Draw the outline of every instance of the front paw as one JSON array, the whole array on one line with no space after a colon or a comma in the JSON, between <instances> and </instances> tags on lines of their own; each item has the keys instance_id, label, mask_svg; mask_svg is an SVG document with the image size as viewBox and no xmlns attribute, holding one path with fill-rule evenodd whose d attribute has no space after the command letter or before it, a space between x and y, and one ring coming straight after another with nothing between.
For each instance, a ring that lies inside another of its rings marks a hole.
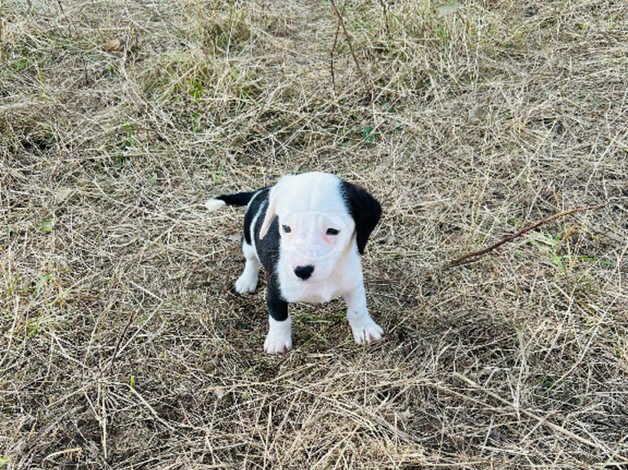
<instances>
[{"instance_id":1,"label":"front paw","mask_svg":"<svg viewBox=\"0 0 628 470\"><path fill-rule=\"evenodd\" d=\"M280 354L288 351L292 348L291 327L291 318L289 317L283 321L279 321L275 320L271 317L269 317L269 330L264 343L264 352L271 354Z\"/></svg>"},{"instance_id":2,"label":"front paw","mask_svg":"<svg viewBox=\"0 0 628 470\"><path fill-rule=\"evenodd\" d=\"M381 340L383 335L383 329L369 316L350 320L350 324L355 342L359 344L367 344L372 342Z\"/></svg>"},{"instance_id":3,"label":"front paw","mask_svg":"<svg viewBox=\"0 0 628 470\"><path fill-rule=\"evenodd\" d=\"M270 354L281 354L287 352L291 349L292 345L292 341L291 336L279 335L273 332L269 332L266 337L264 344L264 352Z\"/></svg>"},{"instance_id":4,"label":"front paw","mask_svg":"<svg viewBox=\"0 0 628 470\"><path fill-rule=\"evenodd\" d=\"M252 276L248 276L243 273L236 281L234 284L235 290L240 294L246 294L255 292L257 286L258 280L258 275Z\"/></svg>"}]
</instances>

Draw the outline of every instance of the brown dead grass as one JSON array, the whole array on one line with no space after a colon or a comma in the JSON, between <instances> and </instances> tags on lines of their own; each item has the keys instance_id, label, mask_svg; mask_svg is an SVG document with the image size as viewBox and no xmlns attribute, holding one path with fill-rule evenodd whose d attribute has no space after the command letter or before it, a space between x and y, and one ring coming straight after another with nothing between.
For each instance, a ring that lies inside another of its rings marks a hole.
<instances>
[{"instance_id":1,"label":"brown dead grass","mask_svg":"<svg viewBox=\"0 0 628 470\"><path fill-rule=\"evenodd\" d=\"M621 2L376 2L362 0L339 5L363 76L359 74L342 32L334 56L336 90L331 87L330 52L337 21L329 2L112 1L8 2L0 6L0 468L493 468L618 468L628 463L626 236L628 169L626 150L626 11ZM381 200L386 212L364 259L370 309L388 334L383 344L364 349L352 343L340 302L320 307L294 306L295 350L280 358L261 354L266 318L262 292L244 299L229 290L242 264L236 235L243 215L234 210L208 215L201 204L211 193L261 187L287 172L327 170L367 186ZM494 241L534 220L569 207L603 203L606 207L545 226L471 265L443 272L442 263Z\"/></svg>"}]
</instances>

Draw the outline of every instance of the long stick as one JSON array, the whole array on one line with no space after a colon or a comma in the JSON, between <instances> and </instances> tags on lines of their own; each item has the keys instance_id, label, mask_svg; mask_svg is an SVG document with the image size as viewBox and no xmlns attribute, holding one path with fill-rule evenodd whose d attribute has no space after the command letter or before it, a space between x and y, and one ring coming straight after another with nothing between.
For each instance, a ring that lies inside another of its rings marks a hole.
<instances>
[{"instance_id":1,"label":"long stick","mask_svg":"<svg viewBox=\"0 0 628 470\"><path fill-rule=\"evenodd\" d=\"M338 36L340 28L340 20L338 20L332 46L330 53L330 68L332 84L334 94L336 93L335 72L334 63L335 57L335 53L337 45Z\"/></svg>"},{"instance_id":2,"label":"long stick","mask_svg":"<svg viewBox=\"0 0 628 470\"><path fill-rule=\"evenodd\" d=\"M536 221L531 224L524 227L518 231L503 238L494 244L481 250L469 253L448 263L447 267L453 267L471 263L481 256L492 251L502 245L513 240L538 227L549 223L557 219L579 212L594 210L604 207L606 203L598 205L574 208L561 212L552 215L543 219Z\"/></svg>"},{"instance_id":3,"label":"long stick","mask_svg":"<svg viewBox=\"0 0 628 470\"><path fill-rule=\"evenodd\" d=\"M345 38L348 44L349 48L357 69L363 80L365 77L364 73L363 73L352 46L351 37L346 28L344 22L342 15L339 10L335 2L335 0L331 0L331 4L342 28Z\"/></svg>"}]
</instances>

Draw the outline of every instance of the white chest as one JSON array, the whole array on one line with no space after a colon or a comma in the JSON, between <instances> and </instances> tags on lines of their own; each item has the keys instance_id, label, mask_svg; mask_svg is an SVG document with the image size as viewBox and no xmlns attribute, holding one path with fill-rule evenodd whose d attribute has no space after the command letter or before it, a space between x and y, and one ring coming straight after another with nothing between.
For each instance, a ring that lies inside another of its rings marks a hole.
<instances>
[{"instance_id":1,"label":"white chest","mask_svg":"<svg viewBox=\"0 0 628 470\"><path fill-rule=\"evenodd\" d=\"M294 281L289 281L285 283L281 283L281 287L282 295L286 301L292 303L301 302L315 304L328 302L345 294L345 289L337 284L329 281L325 281L314 283L303 282L298 280Z\"/></svg>"}]
</instances>

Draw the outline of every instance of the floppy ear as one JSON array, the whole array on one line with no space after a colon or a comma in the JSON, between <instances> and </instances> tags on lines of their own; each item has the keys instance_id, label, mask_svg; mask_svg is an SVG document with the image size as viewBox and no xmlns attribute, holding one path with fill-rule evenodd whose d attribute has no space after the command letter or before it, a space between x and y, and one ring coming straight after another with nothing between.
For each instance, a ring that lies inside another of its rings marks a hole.
<instances>
[{"instance_id":1,"label":"floppy ear","mask_svg":"<svg viewBox=\"0 0 628 470\"><path fill-rule=\"evenodd\" d=\"M277 214L277 207L278 201L280 197L279 195L281 188L280 189L281 184L285 182L291 175L285 175L273 186L270 189L268 199L268 206L266 210L265 216L261 226L259 235L260 239L265 237L271 225L274 218Z\"/></svg>"},{"instance_id":2,"label":"floppy ear","mask_svg":"<svg viewBox=\"0 0 628 470\"><path fill-rule=\"evenodd\" d=\"M264 219L260 228L259 237L261 239L265 237L276 214L277 196L277 184L270 189L268 199L268 208L267 206Z\"/></svg>"},{"instance_id":3,"label":"floppy ear","mask_svg":"<svg viewBox=\"0 0 628 470\"><path fill-rule=\"evenodd\" d=\"M377 224L381 217L382 211L380 203L365 190L361 187L342 180L342 192L350 213L355 222L356 240L359 253L364 254L366 244L371 233Z\"/></svg>"}]
</instances>

